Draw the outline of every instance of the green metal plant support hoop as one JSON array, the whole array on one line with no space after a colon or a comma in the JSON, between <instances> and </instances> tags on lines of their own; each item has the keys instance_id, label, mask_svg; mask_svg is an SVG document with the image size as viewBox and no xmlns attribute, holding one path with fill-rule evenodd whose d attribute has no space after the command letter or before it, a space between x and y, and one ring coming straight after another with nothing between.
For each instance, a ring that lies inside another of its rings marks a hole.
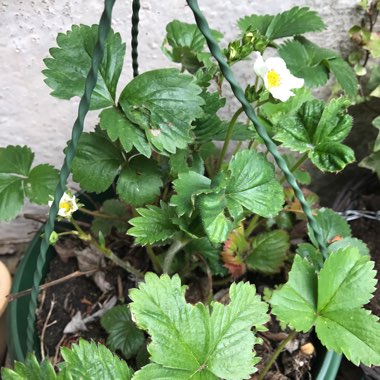
<instances>
[{"instance_id":1,"label":"green metal plant support hoop","mask_svg":"<svg viewBox=\"0 0 380 380\"><path fill-rule=\"evenodd\" d=\"M36 268L33 279L33 286L29 306L27 340L27 348L29 352L33 351L35 335L35 316L40 282L42 278L42 272L49 246L49 238L54 229L55 221L59 206L59 202L66 188L67 180L71 170L72 161L75 155L77 144L83 130L84 120L89 108L91 96L97 81L98 70L103 58L105 41L111 26L112 9L116 0L105 0L105 4L99 25L98 39L93 55L91 68L86 79L85 90L79 105L78 115L73 127L71 140L67 148L64 162L60 172L59 182L55 192L53 205L50 210L48 220L45 226ZM218 45L212 35L209 26L198 5L197 0L186 0L193 13L198 26L205 38L211 53L217 61L224 76L230 85L234 94L243 107L244 111L255 127L257 132L264 142L268 150L272 155L290 185L294 190L296 196L300 202L323 255L326 259L326 246L317 223L294 176L290 171L285 161L279 153L275 144L269 136L265 128L257 118L253 108L246 98L244 92L237 82ZM140 0L132 0L132 15L131 44L133 76L138 76L138 34ZM340 360L340 356L333 353L328 353L328 362L333 364L334 370L323 369L318 376L318 380L330 380L334 379Z\"/></svg>"}]
</instances>

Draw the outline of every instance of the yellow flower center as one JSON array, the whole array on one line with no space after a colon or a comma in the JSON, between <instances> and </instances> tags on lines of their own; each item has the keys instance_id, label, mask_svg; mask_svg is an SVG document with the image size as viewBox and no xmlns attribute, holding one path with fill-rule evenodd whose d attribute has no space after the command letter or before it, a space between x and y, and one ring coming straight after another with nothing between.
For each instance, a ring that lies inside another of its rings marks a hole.
<instances>
[{"instance_id":1,"label":"yellow flower center","mask_svg":"<svg viewBox=\"0 0 380 380\"><path fill-rule=\"evenodd\" d=\"M62 201L61 203L60 201L59 207L60 209L64 209L66 211L64 212L69 212L71 210L72 206L71 202L67 201Z\"/></svg>"},{"instance_id":2,"label":"yellow flower center","mask_svg":"<svg viewBox=\"0 0 380 380\"><path fill-rule=\"evenodd\" d=\"M275 71L273 70L271 70L267 72L267 79L269 88L276 87L280 86L281 82L281 78L279 74Z\"/></svg>"}]
</instances>

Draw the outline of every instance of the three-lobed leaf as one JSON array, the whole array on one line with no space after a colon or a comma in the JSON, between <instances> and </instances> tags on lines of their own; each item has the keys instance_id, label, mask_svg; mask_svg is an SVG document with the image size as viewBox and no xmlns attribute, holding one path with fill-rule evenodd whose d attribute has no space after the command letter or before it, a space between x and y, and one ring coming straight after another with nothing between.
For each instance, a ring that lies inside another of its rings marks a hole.
<instances>
[{"instance_id":1,"label":"three-lobed leaf","mask_svg":"<svg viewBox=\"0 0 380 380\"><path fill-rule=\"evenodd\" d=\"M47 68L42 72L46 77L45 82L52 90L52 95L62 99L70 99L75 96L82 96L84 92L86 78L90 69L96 43L98 36L98 25L89 26L85 25L73 25L71 30L66 33L59 33L57 39L57 47L50 49L50 53L51 57L45 59L44 62ZM111 30L106 40L103 60L100 67L96 86L92 95L90 105L90 109L95 109L104 108L109 106L115 104L117 83L121 73L125 52L125 45L121 40L120 33L115 33Z\"/></svg>"},{"instance_id":2,"label":"three-lobed leaf","mask_svg":"<svg viewBox=\"0 0 380 380\"><path fill-rule=\"evenodd\" d=\"M138 326L145 330L151 335L152 341L148 347L152 363L136 373L135 379L158 378L183 379L215 379L219 378L235 380L246 378L255 371L254 364L256 360L252 349L257 340L251 330L252 326L262 327L267 320L267 307L256 294L254 286L247 283L233 284L230 289L230 304L226 306L214 301L211 306L212 312L202 304L191 305L185 302L185 287L181 286L180 278L177 274L171 278L166 275L159 277L152 273L148 273L145 278L145 283L140 284L139 288L131 291L130 296L133 302L129 305Z\"/></svg>"},{"instance_id":3,"label":"three-lobed leaf","mask_svg":"<svg viewBox=\"0 0 380 380\"><path fill-rule=\"evenodd\" d=\"M341 170L355 159L353 150L342 143L352 127L352 117L346 114L346 109L348 105L347 101L342 98L331 100L326 106L323 101L315 100L305 102L299 109L296 114L289 117L283 120L276 125L277 134L273 137L284 146L300 153L307 153L312 162L320 169L324 171L336 172Z\"/></svg>"},{"instance_id":4,"label":"three-lobed leaf","mask_svg":"<svg viewBox=\"0 0 380 380\"><path fill-rule=\"evenodd\" d=\"M296 256L288 281L284 286L274 292L271 300L272 310L280 321L288 324L298 331L307 331L315 324L318 339L329 349L343 354L356 365L361 362L367 365L380 364L380 324L377 317L362 308L371 298L376 286L374 263L369 260L369 255L363 255L355 248L350 247L331 252L318 276L313 266L299 256Z\"/></svg>"},{"instance_id":5,"label":"three-lobed leaf","mask_svg":"<svg viewBox=\"0 0 380 380\"><path fill-rule=\"evenodd\" d=\"M24 203L24 198L27 197L33 202L37 204L47 204L49 200L49 196L53 194L58 181L58 171L49 165L38 165L31 169L34 157L34 153L26 146L8 146L4 148L0 148L0 220L8 221L14 218L18 214Z\"/></svg>"}]
</instances>

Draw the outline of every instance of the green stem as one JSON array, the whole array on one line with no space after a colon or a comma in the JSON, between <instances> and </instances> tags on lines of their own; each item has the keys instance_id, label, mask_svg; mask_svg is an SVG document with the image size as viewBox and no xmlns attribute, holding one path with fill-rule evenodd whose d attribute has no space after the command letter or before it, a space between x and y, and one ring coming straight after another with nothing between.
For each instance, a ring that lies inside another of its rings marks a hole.
<instances>
[{"instance_id":1,"label":"green stem","mask_svg":"<svg viewBox=\"0 0 380 380\"><path fill-rule=\"evenodd\" d=\"M146 251L152 263L155 272L160 274L163 272L161 264L154 252L150 244L149 243L146 247Z\"/></svg>"},{"instance_id":2,"label":"green stem","mask_svg":"<svg viewBox=\"0 0 380 380\"><path fill-rule=\"evenodd\" d=\"M245 232L245 236L247 239L256 227L258 223L260 216L257 214L255 214L253 218L251 220Z\"/></svg>"},{"instance_id":3,"label":"green stem","mask_svg":"<svg viewBox=\"0 0 380 380\"><path fill-rule=\"evenodd\" d=\"M78 236L81 240L88 241L92 244L101 252L112 261L117 265L121 267L130 273L134 274L137 278L143 278L143 274L132 266L127 262L122 260L116 255L108 248L102 247L91 235L84 232L82 228L77 224L73 218L71 218L70 221L79 233Z\"/></svg>"},{"instance_id":4,"label":"green stem","mask_svg":"<svg viewBox=\"0 0 380 380\"><path fill-rule=\"evenodd\" d=\"M164 260L163 269L163 273L171 274L170 273L170 269L174 258L177 253L184 247L188 244L190 240L183 240L177 239L179 240L175 240L169 248L167 252Z\"/></svg>"},{"instance_id":5,"label":"green stem","mask_svg":"<svg viewBox=\"0 0 380 380\"><path fill-rule=\"evenodd\" d=\"M294 173L302 164L308 157L307 153L306 152L304 155L300 157L298 161L294 164L294 166L290 169L291 173ZM285 181L285 176L284 176L280 179L280 183L283 184Z\"/></svg>"},{"instance_id":6,"label":"green stem","mask_svg":"<svg viewBox=\"0 0 380 380\"><path fill-rule=\"evenodd\" d=\"M79 232L74 230L69 231L61 232L57 234L59 237L69 235L79 235Z\"/></svg>"},{"instance_id":7,"label":"green stem","mask_svg":"<svg viewBox=\"0 0 380 380\"><path fill-rule=\"evenodd\" d=\"M98 217L106 219L118 220L122 220L127 221L127 219L116 216L111 215L99 212L100 211L93 211L82 207L82 208L79 209L79 211L91 216Z\"/></svg>"},{"instance_id":8,"label":"green stem","mask_svg":"<svg viewBox=\"0 0 380 380\"><path fill-rule=\"evenodd\" d=\"M220 156L217 168L218 172L219 171L223 162L226 153L228 148L229 143L232 137L233 129L234 125L235 125L238 118L243 111L242 107L236 111L231 120L229 124L226 136L222 150Z\"/></svg>"},{"instance_id":9,"label":"green stem","mask_svg":"<svg viewBox=\"0 0 380 380\"><path fill-rule=\"evenodd\" d=\"M289 342L296 336L297 332L298 331L292 331L288 336L277 348L274 352L269 361L259 375L257 380L263 380L266 375L275 361L286 345Z\"/></svg>"}]
</instances>

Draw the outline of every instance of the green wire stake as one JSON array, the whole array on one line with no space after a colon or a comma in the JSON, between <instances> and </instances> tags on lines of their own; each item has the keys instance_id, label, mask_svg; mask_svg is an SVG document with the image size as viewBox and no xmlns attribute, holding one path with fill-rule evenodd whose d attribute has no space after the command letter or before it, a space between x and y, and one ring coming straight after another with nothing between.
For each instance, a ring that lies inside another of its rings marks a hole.
<instances>
[{"instance_id":1,"label":"green wire stake","mask_svg":"<svg viewBox=\"0 0 380 380\"><path fill-rule=\"evenodd\" d=\"M193 12L196 22L199 28L206 40L211 53L217 61L224 76L229 83L234 94L241 104L246 114L254 125L257 132L264 142L268 150L274 158L277 164L284 174L285 178L294 190L295 194L302 206L303 210L314 233L320 249L324 257L327 258L327 250L319 227L313 215L310 207L307 203L304 196L293 175L290 171L285 161L279 153L275 144L269 136L265 128L257 118L253 108L246 98L244 92L235 79L233 73L219 47L212 35L206 19L199 8L197 0L186 0L189 6Z\"/></svg>"},{"instance_id":2,"label":"green wire stake","mask_svg":"<svg viewBox=\"0 0 380 380\"><path fill-rule=\"evenodd\" d=\"M96 84L99 67L103 59L105 42L111 27L111 21L112 9L116 0L105 0L104 10L99 23L98 39L93 55L91 68L86 78L85 89L78 108L78 115L73 127L71 140L68 145L64 162L60 172L59 182L55 190L54 201L50 209L48 219L45 225L43 233L43 238L41 242L40 253L37 262L36 271L34 272L33 285L30 298L28 318L27 341L27 348L28 352L34 351L35 323L36 317L35 313L36 309L40 283L42 278L42 272L46 259L47 251L49 247L49 238L54 229L55 220L59 207L59 202L66 188L67 180L71 170L72 161L74 157L79 139L83 130L84 122L85 117L89 110L91 96Z\"/></svg>"},{"instance_id":3,"label":"green wire stake","mask_svg":"<svg viewBox=\"0 0 380 380\"><path fill-rule=\"evenodd\" d=\"M138 0L133 0L132 7L132 22L131 37L132 35L131 42L131 52L132 60L133 76L135 77L139 75L138 66L139 68L138 61L138 35L139 31L138 27L139 23L139 19L140 1Z\"/></svg>"}]
</instances>

